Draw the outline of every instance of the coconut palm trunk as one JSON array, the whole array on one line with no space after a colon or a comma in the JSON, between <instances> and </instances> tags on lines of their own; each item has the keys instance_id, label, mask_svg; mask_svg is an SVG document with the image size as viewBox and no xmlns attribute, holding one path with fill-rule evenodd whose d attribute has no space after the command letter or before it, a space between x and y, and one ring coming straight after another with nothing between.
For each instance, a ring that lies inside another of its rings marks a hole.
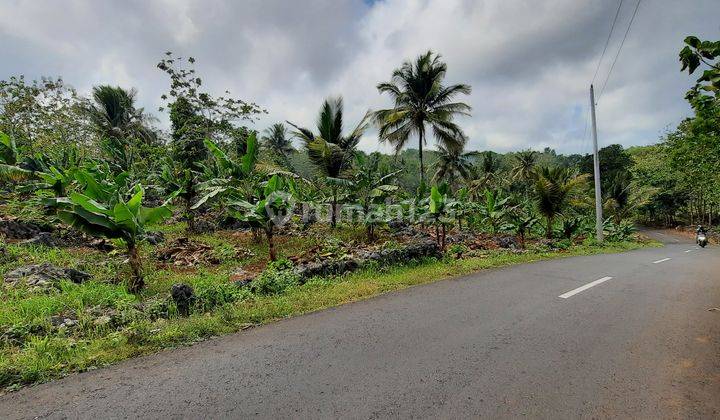
<instances>
[{"instance_id":1,"label":"coconut palm trunk","mask_svg":"<svg viewBox=\"0 0 720 420\"><path fill-rule=\"evenodd\" d=\"M419 156L420 174L421 184L425 185L425 174L423 154L424 134L424 123L420 121L419 126Z\"/></svg>"}]
</instances>

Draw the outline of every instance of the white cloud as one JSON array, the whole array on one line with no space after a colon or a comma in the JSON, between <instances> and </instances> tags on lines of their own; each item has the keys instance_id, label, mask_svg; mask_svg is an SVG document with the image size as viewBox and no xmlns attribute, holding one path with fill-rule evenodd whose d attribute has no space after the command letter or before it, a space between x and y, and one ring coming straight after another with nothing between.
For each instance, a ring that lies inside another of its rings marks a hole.
<instances>
[{"instance_id":1,"label":"white cloud","mask_svg":"<svg viewBox=\"0 0 720 420\"><path fill-rule=\"evenodd\" d=\"M389 79L392 69L430 48L441 53L449 65L447 83L469 83L474 91L466 100L474 107L473 116L459 120L471 139L469 149L490 148L500 151L550 146L566 152L587 152L586 125L588 85L604 43L617 3L608 1L579 2L575 0L529 1L474 1L468 0L380 1L370 6L359 0L271 1L176 0L116 2L87 0L0 2L0 79L22 72L29 77L60 75L84 92L101 82L138 88L140 104L151 110L158 109L160 95L167 89L167 79L154 65L166 50L198 58L198 69L210 90L219 93L227 89L241 98L259 103L271 112L255 125L259 130L276 121L290 121L311 126L323 97L344 95L349 130L368 109L389 106L388 99L377 94L376 83ZM598 108L601 143L645 144L654 141L663 129L680 121L690 111L682 98L693 79L680 72L676 57L685 35L694 34L713 39L720 38L714 16L720 15L720 3L713 0L686 2L656 0L643 2ZM626 0L597 81L603 81L635 4ZM360 144L364 150L386 150L370 132Z\"/></svg>"}]
</instances>

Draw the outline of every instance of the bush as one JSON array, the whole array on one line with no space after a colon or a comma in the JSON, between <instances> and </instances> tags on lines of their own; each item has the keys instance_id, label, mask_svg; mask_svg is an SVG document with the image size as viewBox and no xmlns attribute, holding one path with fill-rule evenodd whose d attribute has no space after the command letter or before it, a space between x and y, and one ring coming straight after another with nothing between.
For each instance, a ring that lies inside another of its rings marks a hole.
<instances>
[{"instance_id":1,"label":"bush","mask_svg":"<svg viewBox=\"0 0 720 420\"><path fill-rule=\"evenodd\" d=\"M242 288L233 283L225 283L215 284L208 282L195 283L194 294L194 298L193 307L194 311L204 312L208 312L216 307L247 298L250 293L247 289Z\"/></svg>"},{"instance_id":2,"label":"bush","mask_svg":"<svg viewBox=\"0 0 720 420\"><path fill-rule=\"evenodd\" d=\"M250 290L254 293L260 295L273 295L281 293L288 288L299 284L300 277L294 269L291 262L287 260L279 260L269 264L265 271L256 278L250 284Z\"/></svg>"},{"instance_id":3,"label":"bush","mask_svg":"<svg viewBox=\"0 0 720 420\"><path fill-rule=\"evenodd\" d=\"M457 259L460 259L469 249L468 247L463 244L452 244L449 248L447 253Z\"/></svg>"},{"instance_id":4,"label":"bush","mask_svg":"<svg viewBox=\"0 0 720 420\"><path fill-rule=\"evenodd\" d=\"M555 242L554 247L557 249L561 250L565 250L569 249L572 245L572 243L571 239L565 239Z\"/></svg>"},{"instance_id":5,"label":"bush","mask_svg":"<svg viewBox=\"0 0 720 420\"><path fill-rule=\"evenodd\" d=\"M622 221L618 224L615 223L609 220L607 220L603 226L606 240L611 242L615 242L626 241L630 239L632 235L635 231L635 227L631 222L627 221Z\"/></svg>"}]
</instances>

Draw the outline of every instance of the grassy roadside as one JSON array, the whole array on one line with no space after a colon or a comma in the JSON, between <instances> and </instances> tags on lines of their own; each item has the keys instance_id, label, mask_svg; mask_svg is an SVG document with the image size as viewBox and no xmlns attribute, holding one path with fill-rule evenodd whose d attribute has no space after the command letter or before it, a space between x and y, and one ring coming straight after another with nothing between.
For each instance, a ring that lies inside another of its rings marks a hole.
<instances>
[{"instance_id":1,"label":"grassy roadside","mask_svg":"<svg viewBox=\"0 0 720 420\"><path fill-rule=\"evenodd\" d=\"M291 287L281 294L268 296L257 296L250 293L234 302L219 306L208 312L195 314L185 318L159 319L155 321L143 320L131 324L129 328L79 339L71 336L49 336L31 339L18 351L0 353L0 385L11 391L23 385L42 382L74 372L85 371L132 357L237 331L251 326L268 323L280 319L364 299L391 291L462 275L485 269L562 257L626 251L659 244L652 242L620 242L603 245L577 245L565 251L514 253L503 251L489 252L483 256L464 259L428 260L407 265L382 268L367 268L338 278L314 279L301 286Z\"/></svg>"}]
</instances>

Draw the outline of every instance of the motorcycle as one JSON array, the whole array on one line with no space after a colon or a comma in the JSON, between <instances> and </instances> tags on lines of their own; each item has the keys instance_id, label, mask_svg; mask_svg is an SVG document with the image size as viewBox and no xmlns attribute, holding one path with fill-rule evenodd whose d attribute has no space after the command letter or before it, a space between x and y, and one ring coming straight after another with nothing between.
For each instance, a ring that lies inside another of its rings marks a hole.
<instances>
[{"instance_id":1,"label":"motorcycle","mask_svg":"<svg viewBox=\"0 0 720 420\"><path fill-rule=\"evenodd\" d=\"M696 236L696 244L703 248L708 244L707 235L703 232L698 232Z\"/></svg>"}]
</instances>

